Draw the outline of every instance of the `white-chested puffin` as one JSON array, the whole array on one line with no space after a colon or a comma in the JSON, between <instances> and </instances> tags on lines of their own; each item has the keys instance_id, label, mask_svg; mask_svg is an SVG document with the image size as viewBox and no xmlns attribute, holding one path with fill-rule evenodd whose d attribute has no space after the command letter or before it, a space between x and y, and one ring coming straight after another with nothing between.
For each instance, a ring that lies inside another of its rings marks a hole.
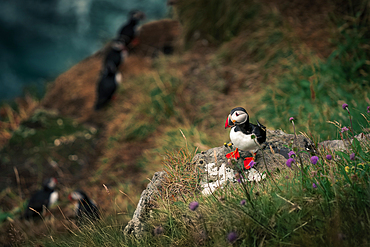
<instances>
[{"instance_id":1,"label":"white-chested puffin","mask_svg":"<svg viewBox=\"0 0 370 247\"><path fill-rule=\"evenodd\" d=\"M105 68L108 64L113 63L117 69L119 68L120 64L121 64L125 61L124 60L128 55L128 51L125 44L125 41L121 39L114 39L111 43L109 47L103 63L103 68Z\"/></svg>"},{"instance_id":2,"label":"white-chested puffin","mask_svg":"<svg viewBox=\"0 0 370 247\"><path fill-rule=\"evenodd\" d=\"M120 72L117 72L117 67L113 64L115 63L108 63L104 69L103 70L101 77L100 77L97 89L97 99L95 105L95 110L99 110L100 109L110 102L117 88L119 83L121 83L121 76Z\"/></svg>"},{"instance_id":3,"label":"white-chested puffin","mask_svg":"<svg viewBox=\"0 0 370 247\"><path fill-rule=\"evenodd\" d=\"M249 122L249 116L247 112L243 107L237 107L232 109L227 119L225 124L225 128L231 127L230 135L230 139L232 143L236 148L244 151L248 151L255 155L259 146L258 144L263 144L266 140L266 128L261 124L257 121L257 125L253 124ZM244 162L244 166L247 167L251 160L255 160L252 158L247 158ZM235 151L238 152L238 150Z\"/></svg>"},{"instance_id":4,"label":"white-chested puffin","mask_svg":"<svg viewBox=\"0 0 370 247\"><path fill-rule=\"evenodd\" d=\"M120 29L118 33L118 37L125 40L126 47L127 46L136 46L138 43L138 38L137 40L138 32L138 25L140 21L141 20L145 19L145 14L142 12L137 10L133 10L129 12L129 19L126 24L123 25Z\"/></svg>"},{"instance_id":5,"label":"white-chested puffin","mask_svg":"<svg viewBox=\"0 0 370 247\"><path fill-rule=\"evenodd\" d=\"M77 220L80 222L87 219L88 220L96 220L100 219L100 216L98 208L95 202L88 197L83 191L79 190L71 193L68 195L69 200L75 204L75 212Z\"/></svg>"},{"instance_id":6,"label":"white-chested puffin","mask_svg":"<svg viewBox=\"0 0 370 247\"><path fill-rule=\"evenodd\" d=\"M46 212L43 211L45 207L48 208L55 203L58 199L58 192L54 191L57 184L57 179L52 177L47 179L43 182L42 189L34 193L30 199L24 214L24 218L27 219L38 217Z\"/></svg>"}]
</instances>

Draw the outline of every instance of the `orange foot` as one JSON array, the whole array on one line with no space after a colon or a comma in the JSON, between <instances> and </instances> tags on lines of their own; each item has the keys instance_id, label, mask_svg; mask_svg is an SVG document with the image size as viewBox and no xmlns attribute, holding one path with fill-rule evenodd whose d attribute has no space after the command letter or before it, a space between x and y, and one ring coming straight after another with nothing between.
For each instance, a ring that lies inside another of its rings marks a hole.
<instances>
[{"instance_id":1,"label":"orange foot","mask_svg":"<svg viewBox=\"0 0 370 247\"><path fill-rule=\"evenodd\" d=\"M236 148L235 151L231 152L227 154L226 153L226 158L229 159L233 158L236 159L240 158L240 154L238 150L238 148Z\"/></svg>"},{"instance_id":2,"label":"orange foot","mask_svg":"<svg viewBox=\"0 0 370 247\"><path fill-rule=\"evenodd\" d=\"M131 46L133 47L137 46L140 42L138 38L134 38L131 42Z\"/></svg>"},{"instance_id":3,"label":"orange foot","mask_svg":"<svg viewBox=\"0 0 370 247\"><path fill-rule=\"evenodd\" d=\"M245 157L244 164L245 169L249 169L253 167L255 163L254 161L254 157L247 157L246 159Z\"/></svg>"}]
</instances>

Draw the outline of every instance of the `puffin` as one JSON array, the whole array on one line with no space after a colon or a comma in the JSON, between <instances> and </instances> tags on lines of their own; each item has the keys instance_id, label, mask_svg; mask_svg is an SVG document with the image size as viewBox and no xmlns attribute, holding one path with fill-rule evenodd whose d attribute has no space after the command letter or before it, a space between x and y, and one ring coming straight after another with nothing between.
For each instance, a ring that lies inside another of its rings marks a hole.
<instances>
[{"instance_id":1,"label":"puffin","mask_svg":"<svg viewBox=\"0 0 370 247\"><path fill-rule=\"evenodd\" d=\"M104 59L103 66L103 68L107 66L109 63L113 63L117 69L118 67L119 69L120 64L122 64L124 60L128 55L128 51L126 47L125 43L126 42L122 39L117 38L119 39L114 39L111 43L108 49L108 51Z\"/></svg>"},{"instance_id":2,"label":"puffin","mask_svg":"<svg viewBox=\"0 0 370 247\"><path fill-rule=\"evenodd\" d=\"M114 63L108 63L104 69L98 83L97 92L97 99L95 105L95 111L99 110L109 103L112 98L113 97L119 83L120 85L121 81L121 75L118 71L117 73L117 68Z\"/></svg>"},{"instance_id":3,"label":"puffin","mask_svg":"<svg viewBox=\"0 0 370 247\"><path fill-rule=\"evenodd\" d=\"M75 204L75 212L77 220L80 221L88 219L91 220L96 220L100 219L100 216L98 208L95 202L88 197L85 192L81 191L80 189L69 194L68 199Z\"/></svg>"},{"instance_id":4,"label":"puffin","mask_svg":"<svg viewBox=\"0 0 370 247\"><path fill-rule=\"evenodd\" d=\"M257 151L259 146L266 141L266 127L257 121L257 125L253 124L249 122L249 115L245 109L241 107L237 107L232 109L229 115L226 120L225 125L225 129L231 127L230 136L231 143L236 147L236 151L233 152L227 155L227 157L233 156L237 153L239 149L245 151L250 151L254 156ZM244 167L248 169L250 163L254 158L247 157L244 161ZM240 157L238 153L237 156Z\"/></svg>"},{"instance_id":5,"label":"puffin","mask_svg":"<svg viewBox=\"0 0 370 247\"><path fill-rule=\"evenodd\" d=\"M24 218L27 219L35 218L45 213L44 210L45 207L48 208L55 203L58 199L58 192L54 191L57 184L57 179L53 177L52 177L45 180L42 185L42 189L39 190L32 195L29 201L26 209L24 214Z\"/></svg>"},{"instance_id":6,"label":"puffin","mask_svg":"<svg viewBox=\"0 0 370 247\"><path fill-rule=\"evenodd\" d=\"M133 45L131 46L136 46L138 43L138 38L137 40L138 32L138 28L137 26L141 20L145 19L145 14L141 11L135 10L133 10L129 12L129 18L127 22L119 29L118 36L120 39L124 39L125 41L126 46Z\"/></svg>"}]
</instances>

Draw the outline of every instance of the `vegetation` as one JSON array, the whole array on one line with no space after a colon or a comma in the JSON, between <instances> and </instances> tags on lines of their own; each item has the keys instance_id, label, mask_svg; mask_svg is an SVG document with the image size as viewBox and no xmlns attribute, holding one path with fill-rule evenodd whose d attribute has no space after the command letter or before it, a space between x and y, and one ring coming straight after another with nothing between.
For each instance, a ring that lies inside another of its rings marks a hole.
<instances>
[{"instance_id":1,"label":"vegetation","mask_svg":"<svg viewBox=\"0 0 370 247\"><path fill-rule=\"evenodd\" d=\"M307 133L316 143L328 139L348 139L357 134L369 132L369 52L369 14L366 5L333 4L331 20L326 20L325 40L333 40L323 45L328 56L322 55L315 45L321 42L304 36L300 25L294 25L302 17L290 14L288 5L278 6L237 0L213 1L179 1L174 13L182 24L186 50L169 57L159 56L137 74L124 73L124 83L120 88L115 102L98 114L99 121L92 119L83 123L51 111L34 111L39 102L26 98L26 104L18 102L16 107L5 106L1 108L0 138L3 148L0 152L1 165L6 164L8 177L16 177L13 186L3 190L0 195L0 219L3 223L0 236L15 245L72 246L250 246L359 246L369 244L369 187L370 141L354 141L346 147L346 151L332 153L322 149L313 160L301 159L305 152L289 146L296 154L292 166L268 177L260 183L231 184L207 197L199 196L199 178L201 174L191 163L194 153L221 145L230 138L222 126L228 113L234 106L244 106L250 114L252 123L257 119L270 129L294 130L288 117L293 117L296 130ZM155 171L163 169L169 174L169 180L148 223L150 231L141 239L123 235L123 228L132 215L142 191ZM56 175L61 178L60 201L51 211L55 218L46 218L30 227L17 219L23 210L28 196L38 186L43 176ZM72 208L65 199L70 191L80 187L87 189L91 197L97 200L103 215L103 220L77 227L72 218ZM307 8L311 20L315 23L317 10ZM21 168L32 168L31 175L23 175ZM343 103L349 103L349 108L342 108ZM292 8L306 8L304 4ZM90 68L87 59L84 67ZM36 176L38 183L31 182ZM78 83L83 84L82 75ZM95 69L100 61L95 61ZM77 68L79 75L84 73Z\"/></svg>"},{"instance_id":2,"label":"vegetation","mask_svg":"<svg viewBox=\"0 0 370 247\"><path fill-rule=\"evenodd\" d=\"M158 205L147 223L151 230L143 238L137 239L122 234L122 229L114 223L92 224L87 225L74 232L74 236L45 242L45 246L72 246L89 245L100 246L104 245L115 246L226 246L230 244L237 246L282 246L295 244L302 246L362 246L367 244L370 240L366 234L370 227L369 211L370 201L368 196L370 164L370 142L364 138L361 142L356 139L345 150L332 153L328 150L321 149L318 155L306 160L302 156L306 151L296 149L293 142L291 157L294 161L289 167L259 183L244 182L237 184L231 184L207 197L198 195L198 180L197 173L190 164L193 155L186 148L179 152L167 155L165 166L169 176L169 183L157 200ZM348 130L340 133L343 139L353 138L354 133ZM365 112L367 119L370 114ZM180 195L173 198L174 194Z\"/></svg>"}]
</instances>

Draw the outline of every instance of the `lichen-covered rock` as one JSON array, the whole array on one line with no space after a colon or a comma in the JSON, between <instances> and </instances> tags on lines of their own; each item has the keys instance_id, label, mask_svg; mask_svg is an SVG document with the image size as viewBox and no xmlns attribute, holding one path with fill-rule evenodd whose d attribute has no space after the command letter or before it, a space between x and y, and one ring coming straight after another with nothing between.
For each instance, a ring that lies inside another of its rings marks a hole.
<instances>
[{"instance_id":1,"label":"lichen-covered rock","mask_svg":"<svg viewBox=\"0 0 370 247\"><path fill-rule=\"evenodd\" d=\"M352 138L350 142L348 139L343 140L329 140L319 143L319 148L322 148L330 150L333 152L334 151L345 151L348 147L349 149L353 140ZM361 142L365 140L370 140L370 134L366 134L360 133L360 134L355 136L355 138Z\"/></svg>"},{"instance_id":2,"label":"lichen-covered rock","mask_svg":"<svg viewBox=\"0 0 370 247\"><path fill-rule=\"evenodd\" d=\"M127 225L124 230L124 234L131 234L137 237L141 237L146 230L147 230L145 226L145 221L149 218L150 211L153 207L153 201L158 194L162 187L163 183L166 179L167 173L163 171L159 172L156 172L153 177L151 181L146 188L142 193L139 202L132 218Z\"/></svg>"},{"instance_id":3,"label":"lichen-covered rock","mask_svg":"<svg viewBox=\"0 0 370 247\"><path fill-rule=\"evenodd\" d=\"M244 178L248 181L254 181L258 182L265 178L265 171L274 172L278 169L284 169L288 167L285 164L288 158L288 154L291 150L294 142L294 147L298 147L298 150L302 150L313 153L315 150L313 142L303 135L299 135L287 134L280 130L276 130L274 131L268 130L266 141L257 152L256 154L244 151L240 151L240 159L236 162L231 162L226 158L226 154L236 149L232 146L224 146L216 147L200 153L195 156L193 160L194 165L196 165L205 173L201 179L202 193L206 195L210 194L218 188L222 187L227 181L234 182L238 180L235 176L237 174L245 173ZM247 170L243 169L243 160L247 157L251 157L255 156L255 164L253 168ZM308 159L308 155L304 155Z\"/></svg>"},{"instance_id":4,"label":"lichen-covered rock","mask_svg":"<svg viewBox=\"0 0 370 247\"><path fill-rule=\"evenodd\" d=\"M234 150L234 147L222 146L210 149L197 154L193 159L193 164L197 166L204 172L201 181L202 195L209 195L219 188L222 188L226 182L236 183L240 177L237 179L236 174L241 172L243 166L242 162L245 157L250 157L254 155L256 164L252 168L245 171L245 181L252 182L259 182L265 178L267 169L272 173L278 170L287 169L286 162L290 150L294 147L298 148L297 152L304 151L300 156L304 159L309 159L310 155L317 154L317 152L323 148L335 151L345 151L350 144L350 141L335 140L322 142L318 144L318 148L316 149L313 142L308 138L303 135L299 135L287 134L280 130L271 131L267 129L267 137L266 141L257 152L255 155L244 151L240 151L240 157L238 165L235 165L226 158L226 154ZM154 205L153 204L166 178L167 173L163 171L155 173L152 180L142 194L133 218L124 229L124 234L131 234L137 237L141 237L147 231L145 222L149 218L150 212ZM361 142L361 141L370 139L370 135L361 134L355 137Z\"/></svg>"},{"instance_id":5,"label":"lichen-covered rock","mask_svg":"<svg viewBox=\"0 0 370 247\"><path fill-rule=\"evenodd\" d=\"M291 149L294 140L294 146L300 150L304 150L308 152L315 152L314 143L309 139L302 135L297 135L296 137L292 134L287 134L280 130L276 130L274 131L268 130L267 135L266 142L261 145L261 149L256 153L255 158L256 163L255 168L261 171L265 171L266 167L274 172L279 167L284 167L286 159L289 159L288 154ZM232 166L225 156L228 153L235 149L232 147L220 146L222 147L216 147L200 153L195 156L193 160L194 164L200 167L202 170L206 171L207 164L215 163L216 167L221 167L223 163L228 167L236 170L238 167ZM247 157L251 157L254 155L249 152L240 151L241 160ZM213 176L208 174L207 181L212 181L217 180L218 175ZM264 164L264 160L266 161L266 165ZM214 166L213 169L217 169Z\"/></svg>"},{"instance_id":6,"label":"lichen-covered rock","mask_svg":"<svg viewBox=\"0 0 370 247\"><path fill-rule=\"evenodd\" d=\"M294 147L298 147L299 150L304 150L311 153L315 152L315 149L313 141L302 135L297 135L296 138L294 134L287 134L281 130L276 130L272 131L267 129L267 135L266 142L261 146L265 150L273 150L273 153L279 154L283 155L288 160L288 154L292 149L293 143L294 141Z\"/></svg>"}]
</instances>

